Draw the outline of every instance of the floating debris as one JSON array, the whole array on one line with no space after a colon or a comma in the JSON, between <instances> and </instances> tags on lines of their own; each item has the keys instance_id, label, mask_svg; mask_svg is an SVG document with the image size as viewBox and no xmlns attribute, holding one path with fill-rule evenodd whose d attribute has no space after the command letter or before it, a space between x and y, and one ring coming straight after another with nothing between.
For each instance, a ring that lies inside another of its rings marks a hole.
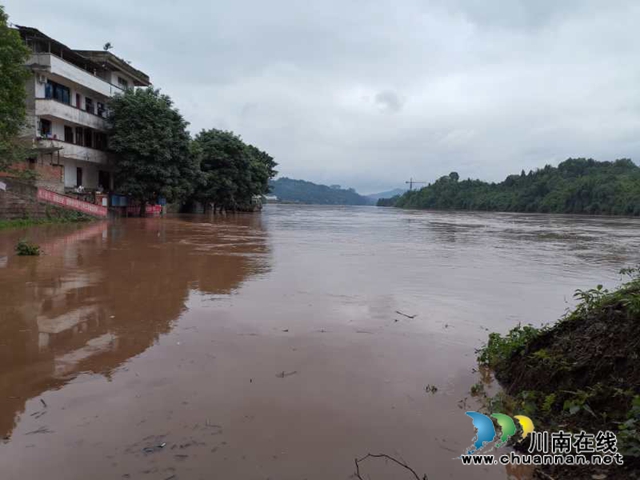
<instances>
[{"instance_id":1,"label":"floating debris","mask_svg":"<svg viewBox=\"0 0 640 480\"><path fill-rule=\"evenodd\" d=\"M25 435L39 434L54 433L52 430L48 429L48 427L44 426L42 427L41 427L36 430L29 432L28 431Z\"/></svg>"},{"instance_id":2,"label":"floating debris","mask_svg":"<svg viewBox=\"0 0 640 480\"><path fill-rule=\"evenodd\" d=\"M438 389L439 388L434 385L427 384L427 385L425 388L426 392L431 394L435 394L438 390Z\"/></svg>"},{"instance_id":3,"label":"floating debris","mask_svg":"<svg viewBox=\"0 0 640 480\"><path fill-rule=\"evenodd\" d=\"M395 313L396 313L410 319L414 319L417 315L418 314L410 315L409 315L399 311L395 311Z\"/></svg>"}]
</instances>

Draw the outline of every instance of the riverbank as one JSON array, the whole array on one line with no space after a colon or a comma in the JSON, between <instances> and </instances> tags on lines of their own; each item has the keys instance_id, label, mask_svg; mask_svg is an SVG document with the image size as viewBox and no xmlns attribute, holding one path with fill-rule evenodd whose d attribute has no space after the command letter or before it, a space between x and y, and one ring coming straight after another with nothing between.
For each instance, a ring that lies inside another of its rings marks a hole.
<instances>
[{"instance_id":1,"label":"riverbank","mask_svg":"<svg viewBox=\"0 0 640 480\"><path fill-rule=\"evenodd\" d=\"M74 223L84 223L93 221L93 219L83 215L74 215L70 214L68 217L36 218L0 220L0 230L19 228L25 228L34 226L59 224Z\"/></svg>"},{"instance_id":2,"label":"riverbank","mask_svg":"<svg viewBox=\"0 0 640 480\"><path fill-rule=\"evenodd\" d=\"M566 160L555 167L549 165L537 170L510 175L500 183L469 179L461 181L457 172L453 172L418 190L411 190L400 196L378 201L378 206L390 206L413 209L457 210L532 213L596 214L618 216L640 216L640 167L628 159L601 162L590 159L579 158Z\"/></svg>"},{"instance_id":3,"label":"riverbank","mask_svg":"<svg viewBox=\"0 0 640 480\"><path fill-rule=\"evenodd\" d=\"M617 435L617 451L623 455L625 466L589 467L544 467L545 472L555 478L605 478L636 478L640 464L640 369L638 362L640 347L640 268L620 271L632 279L610 292L600 285L591 290L577 290L575 296L581 302L555 324L539 328L519 325L503 336L496 333L490 334L487 344L480 352L479 362L492 368L506 391L489 399L490 410L526 415L533 419L537 430L593 433L610 431ZM515 447L529 450L529 439Z\"/></svg>"}]
</instances>

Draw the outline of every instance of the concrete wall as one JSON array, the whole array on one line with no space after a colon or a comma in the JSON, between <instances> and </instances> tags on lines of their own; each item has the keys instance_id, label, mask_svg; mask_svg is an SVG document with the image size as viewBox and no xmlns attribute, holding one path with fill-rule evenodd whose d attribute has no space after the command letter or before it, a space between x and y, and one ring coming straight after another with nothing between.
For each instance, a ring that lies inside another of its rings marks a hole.
<instances>
[{"instance_id":1,"label":"concrete wall","mask_svg":"<svg viewBox=\"0 0 640 480\"><path fill-rule=\"evenodd\" d=\"M126 74L121 72L111 72L111 83L114 85L119 86L119 84L118 77L119 77L127 81L130 88L134 88L134 82L132 78Z\"/></svg>"},{"instance_id":2,"label":"concrete wall","mask_svg":"<svg viewBox=\"0 0 640 480\"><path fill-rule=\"evenodd\" d=\"M37 130L38 122L36 115L35 103L37 95L36 90L37 84L34 74L27 79L25 87L26 93L25 105L26 109L26 118L25 126L22 130L22 136L30 138L34 137Z\"/></svg>"}]
</instances>

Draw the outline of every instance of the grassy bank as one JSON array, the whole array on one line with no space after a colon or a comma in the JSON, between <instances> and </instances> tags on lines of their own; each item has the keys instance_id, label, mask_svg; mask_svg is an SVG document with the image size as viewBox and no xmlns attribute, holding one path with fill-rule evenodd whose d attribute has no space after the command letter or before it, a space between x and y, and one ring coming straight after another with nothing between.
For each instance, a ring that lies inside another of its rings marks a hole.
<instances>
[{"instance_id":1,"label":"grassy bank","mask_svg":"<svg viewBox=\"0 0 640 480\"><path fill-rule=\"evenodd\" d=\"M556 323L545 327L517 326L505 335L491 333L487 343L479 352L479 362L492 368L505 391L488 400L490 410L524 414L534 419L537 431L598 432L608 430L617 434L619 452L624 455L625 467L552 467L544 470L554 478L589 478L593 475L607 475L599 478L640 478L640 304L640 268L623 270L631 278L615 290L609 291L600 286L586 291L578 290L575 295L580 303Z\"/></svg>"},{"instance_id":2,"label":"grassy bank","mask_svg":"<svg viewBox=\"0 0 640 480\"><path fill-rule=\"evenodd\" d=\"M68 223L87 222L93 220L93 219L85 215L79 213L75 215L75 212L67 212L63 215L54 217L54 216L42 218L34 218L20 219L4 220L0 219L0 230L19 228L23 228L40 225L63 224Z\"/></svg>"}]
</instances>

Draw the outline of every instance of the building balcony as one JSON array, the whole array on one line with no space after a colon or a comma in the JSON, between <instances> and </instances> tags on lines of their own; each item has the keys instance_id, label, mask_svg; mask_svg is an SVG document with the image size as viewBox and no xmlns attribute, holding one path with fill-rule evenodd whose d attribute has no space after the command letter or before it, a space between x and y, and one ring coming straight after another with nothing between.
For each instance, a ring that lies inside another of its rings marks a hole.
<instances>
[{"instance_id":1,"label":"building balcony","mask_svg":"<svg viewBox=\"0 0 640 480\"><path fill-rule=\"evenodd\" d=\"M50 73L55 79L56 75L59 79L74 83L76 86L96 92L106 97L110 97L117 93L124 92L121 88L89 72L50 53L38 53L32 55L27 63L37 75L38 71Z\"/></svg>"},{"instance_id":2,"label":"building balcony","mask_svg":"<svg viewBox=\"0 0 640 480\"><path fill-rule=\"evenodd\" d=\"M70 123L76 126L88 127L100 131L105 131L107 127L106 120L102 117L61 102L53 99L44 99L40 98L36 100L36 115L42 118L46 118L50 120L62 120L66 123Z\"/></svg>"},{"instance_id":3,"label":"building balcony","mask_svg":"<svg viewBox=\"0 0 640 480\"><path fill-rule=\"evenodd\" d=\"M59 140L55 139L38 139L37 144L37 148L48 152L55 152L56 156L67 158L75 160L99 164L108 165L112 164L114 155L112 153Z\"/></svg>"}]
</instances>

